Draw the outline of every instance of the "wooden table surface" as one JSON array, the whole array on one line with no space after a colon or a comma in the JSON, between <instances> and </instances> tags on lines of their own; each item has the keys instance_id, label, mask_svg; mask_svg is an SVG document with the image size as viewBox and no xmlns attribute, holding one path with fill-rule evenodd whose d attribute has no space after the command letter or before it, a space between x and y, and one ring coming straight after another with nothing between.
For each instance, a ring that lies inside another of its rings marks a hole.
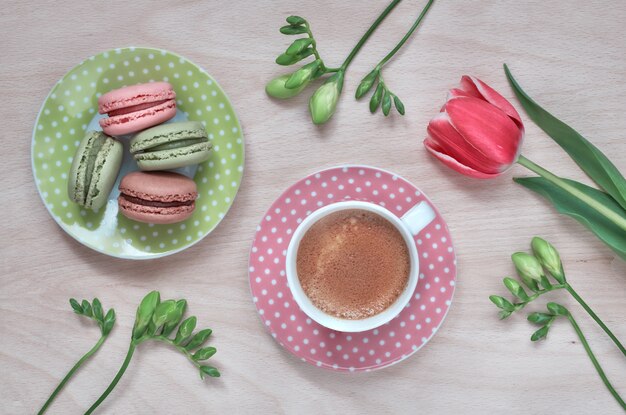
<instances>
[{"instance_id":1,"label":"wooden table surface","mask_svg":"<svg viewBox=\"0 0 626 415\"><path fill-rule=\"evenodd\" d=\"M318 128L309 121L306 96L278 103L265 96L263 84L283 70L273 62L288 42L277 30L290 13L304 16L311 21L321 52L329 64L339 64L387 2L325 1L309 2L267 1L103 2L8 2L0 15L0 84L5 160L1 175L3 216L0 231L0 413L12 414L34 413L68 369L98 338L98 330L71 313L67 299L98 296L107 307L115 306L119 323L102 349L67 386L49 413L82 413L109 384L125 355L136 306L146 292L158 288L164 297L187 298L192 313L215 331L212 343L220 350L213 360L224 376L202 382L184 357L158 344L143 344L117 389L100 408L100 413L125 414L168 413L417 413L614 414L623 413L601 382L573 330L565 321L556 323L547 341L534 344L528 339L534 327L520 315L501 323L487 295L505 292L500 279L514 272L509 255L527 248L533 235L543 236L560 249L570 281L622 341L626 341L626 264L574 220L558 215L546 201L511 181L512 176L529 174L520 165L492 182L462 177L428 156L422 144L426 125L463 74L472 74L490 83L519 108L503 74L502 63L508 63L525 89L549 110L573 126L610 156L620 170L626 172L626 49L626 8L622 1L437 1L416 35L385 69L385 79L406 103L406 117L370 115L366 103L353 100L356 84L401 37L425 2L412 0L401 3L373 36L348 70L343 96L332 122ZM40 200L30 168L31 133L40 105L55 82L79 61L103 50L130 45L159 47L179 53L203 67L218 80L231 99L240 118L246 141L245 176L234 206L217 229L201 243L173 256L145 262L115 259L85 248L58 228ZM255 227L272 201L290 184L315 170L344 163L361 163L393 170L418 185L436 204L448 222L458 256L458 284L451 310L440 331L425 348L403 363L378 372L354 375L335 373L304 364L285 351L268 334L257 315L248 286L247 259ZM572 298L558 292L550 297L572 308L613 385L626 397L626 360ZM588 182L572 161L522 113L526 126L524 155L558 174ZM533 311L543 308L544 300L530 306Z\"/></svg>"}]
</instances>

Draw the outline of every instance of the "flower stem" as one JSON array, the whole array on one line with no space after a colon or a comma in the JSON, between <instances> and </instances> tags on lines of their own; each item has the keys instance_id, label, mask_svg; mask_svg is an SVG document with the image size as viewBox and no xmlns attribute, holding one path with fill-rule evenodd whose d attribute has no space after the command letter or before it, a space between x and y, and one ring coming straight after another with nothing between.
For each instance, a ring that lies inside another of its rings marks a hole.
<instances>
[{"instance_id":1,"label":"flower stem","mask_svg":"<svg viewBox=\"0 0 626 415\"><path fill-rule=\"evenodd\" d=\"M609 381L592 351L585 337L580 328L571 314L568 314L568 318L577 334L587 353L603 382L607 388L624 410L626 408L626 404L615 390Z\"/></svg>"},{"instance_id":2,"label":"flower stem","mask_svg":"<svg viewBox=\"0 0 626 415\"><path fill-rule=\"evenodd\" d=\"M370 36L380 24L392 10L401 0L393 0L387 7L379 16L365 33L356 45L352 50L340 68L341 71L345 71L350 64L353 59L361 48L365 43Z\"/></svg>"},{"instance_id":3,"label":"flower stem","mask_svg":"<svg viewBox=\"0 0 626 415\"><path fill-rule=\"evenodd\" d=\"M528 296L528 299L525 300L519 303L515 303L514 305L520 307L516 307L516 310L520 310L523 308L529 303L533 301L542 295L548 293L557 289L560 289L567 288L567 284L557 284L553 285L548 289L541 290L532 295Z\"/></svg>"},{"instance_id":4,"label":"flower stem","mask_svg":"<svg viewBox=\"0 0 626 415\"><path fill-rule=\"evenodd\" d=\"M38 413L40 415L44 413L58 394L73 375L82 365L85 361L89 359L93 354L97 352L104 342L107 336L103 335L93 347L84 355L76 363L65 376L44 404Z\"/></svg>"},{"instance_id":5,"label":"flower stem","mask_svg":"<svg viewBox=\"0 0 626 415\"><path fill-rule=\"evenodd\" d=\"M517 162L523 166L536 173L553 184L561 188L588 205L604 216L623 230L626 231L626 220L621 217L610 209L606 207L599 202L582 192L562 179L547 170L521 155L520 155Z\"/></svg>"},{"instance_id":6,"label":"flower stem","mask_svg":"<svg viewBox=\"0 0 626 415\"><path fill-rule=\"evenodd\" d=\"M182 346L175 344L173 340L163 336L156 336L158 337L153 337L152 340L154 340L162 342L168 344L173 347L177 349L187 357L196 367L200 368L201 364L194 360L193 358L193 354L186 350L186 348Z\"/></svg>"},{"instance_id":7,"label":"flower stem","mask_svg":"<svg viewBox=\"0 0 626 415\"><path fill-rule=\"evenodd\" d=\"M384 66L395 54L404 44L408 40L419 25L431 6L435 0L429 0L416 20L413 25L393 50L392 50L380 61L376 67L378 70Z\"/></svg>"},{"instance_id":8,"label":"flower stem","mask_svg":"<svg viewBox=\"0 0 626 415\"><path fill-rule=\"evenodd\" d=\"M136 345L135 341L131 341L126 357L121 367L113 380L102 395L98 399L85 413L85 415L91 414L107 397L115 387L123 375L127 368L132 358Z\"/></svg>"},{"instance_id":9,"label":"flower stem","mask_svg":"<svg viewBox=\"0 0 626 415\"><path fill-rule=\"evenodd\" d=\"M622 353L626 356L626 350L622 344L610 330L585 302L574 290L569 284L566 284L566 289L576 300L588 313L613 341Z\"/></svg>"}]
</instances>

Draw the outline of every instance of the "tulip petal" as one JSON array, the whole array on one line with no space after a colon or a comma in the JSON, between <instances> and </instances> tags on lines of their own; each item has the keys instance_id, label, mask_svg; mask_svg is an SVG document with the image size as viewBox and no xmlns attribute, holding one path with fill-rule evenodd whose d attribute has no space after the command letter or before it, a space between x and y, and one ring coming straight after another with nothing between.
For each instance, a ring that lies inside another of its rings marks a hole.
<instances>
[{"instance_id":1,"label":"tulip petal","mask_svg":"<svg viewBox=\"0 0 626 415\"><path fill-rule=\"evenodd\" d=\"M519 128L523 130L524 127L519 114L513 106L500 94L488 85L476 77L464 75L461 80L461 89L470 95L480 98L497 107L511 118Z\"/></svg>"},{"instance_id":2,"label":"tulip petal","mask_svg":"<svg viewBox=\"0 0 626 415\"><path fill-rule=\"evenodd\" d=\"M455 159L460 163L469 167L487 174L492 174L501 172L503 168L502 164L489 158L479 149L474 146L470 141L463 137L451 123L449 115L445 112L436 115L430 122L427 129L430 138L442 151Z\"/></svg>"},{"instance_id":3,"label":"tulip petal","mask_svg":"<svg viewBox=\"0 0 626 415\"><path fill-rule=\"evenodd\" d=\"M467 142L488 160L501 166L500 171L504 170L517 160L519 153L523 132L511 118L497 107L479 99L467 97L450 100L446 105L446 112L450 118L450 123Z\"/></svg>"},{"instance_id":4,"label":"tulip petal","mask_svg":"<svg viewBox=\"0 0 626 415\"><path fill-rule=\"evenodd\" d=\"M480 172L460 163L456 160L448 155L442 152L440 148L431 140L427 139L424 140L424 144L428 152L430 153L445 165L450 168L464 175L475 178L484 179L490 179L498 176L502 173L491 174Z\"/></svg>"}]
</instances>

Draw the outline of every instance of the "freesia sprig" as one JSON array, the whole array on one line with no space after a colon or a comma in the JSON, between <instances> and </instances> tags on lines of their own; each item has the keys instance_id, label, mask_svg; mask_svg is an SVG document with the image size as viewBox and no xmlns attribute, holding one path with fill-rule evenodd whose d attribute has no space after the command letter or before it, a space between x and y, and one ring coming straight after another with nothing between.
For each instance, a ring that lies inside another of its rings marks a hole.
<instances>
[{"instance_id":1,"label":"freesia sprig","mask_svg":"<svg viewBox=\"0 0 626 415\"><path fill-rule=\"evenodd\" d=\"M334 113L343 88L346 71L354 58L370 36L400 0L393 0L371 25L339 67L328 67L317 49L317 43L308 21L299 16L291 16L287 18L287 25L280 28L280 32L286 35L305 35L305 37L294 40L288 48L276 59L276 63L286 66L295 64L309 57L313 57L313 61L306 64L294 72L282 75L271 80L266 86L266 93L274 98L283 99L294 97L303 91L309 84L314 79L328 75L325 81L315 92L309 100L309 109L312 121L316 124L322 124L328 121ZM388 116L393 102L399 113L404 114L404 106L400 99L387 88L381 73L382 67L389 61L411 36L434 1L430 0L412 27L394 49L382 59L371 73L364 78L356 94L357 99L363 96L375 86L375 91L370 102L370 108L373 113L381 105L384 114Z\"/></svg>"},{"instance_id":2,"label":"freesia sprig","mask_svg":"<svg viewBox=\"0 0 626 415\"><path fill-rule=\"evenodd\" d=\"M419 25L431 6L434 0L429 0L428 2L410 29L392 51L389 52L375 67L370 73L363 78L358 87L355 94L356 100L360 99L376 86L370 100L369 107L373 114L380 106L384 115L388 116L393 102L397 111L403 116L405 113L405 108L400 98L389 89L385 83L381 72L384 65L395 55L411 36Z\"/></svg>"},{"instance_id":3,"label":"freesia sprig","mask_svg":"<svg viewBox=\"0 0 626 415\"><path fill-rule=\"evenodd\" d=\"M539 237L534 237L531 243L533 254L518 252L511 256L520 280L509 277L503 279L504 285L514 298L512 302L503 296L492 295L488 298L500 309L499 315L501 320L507 318L541 296L556 290L565 289L581 305L612 340L622 353L626 356L626 349L610 330L595 313L574 290L567 280L559 253L550 243ZM608 389L618 402L624 407L624 402L611 385L590 348L580 328L571 314L566 308L558 304L551 302L547 305L549 313L532 313L528 315L528 320L542 326L530 336L532 341L537 341L546 337L554 321L559 317L567 317L574 328L595 368Z\"/></svg>"},{"instance_id":4,"label":"freesia sprig","mask_svg":"<svg viewBox=\"0 0 626 415\"><path fill-rule=\"evenodd\" d=\"M106 390L91 407L87 410L86 414L90 414L102 403L115 387L127 369L137 346L144 342L153 340L167 344L182 353L198 370L201 378L207 377L220 377L220 372L215 367L206 365L202 362L212 357L216 352L215 347L203 347L213 331L207 328L194 333L197 321L196 317L192 316L182 320L187 304L186 300L171 300L161 301L159 291L153 291L144 297L137 309L135 321L132 332L130 345L125 359L120 369Z\"/></svg>"},{"instance_id":5,"label":"freesia sprig","mask_svg":"<svg viewBox=\"0 0 626 415\"><path fill-rule=\"evenodd\" d=\"M80 303L72 297L69 301L72 308L76 314L87 317L97 323L101 331L101 335L99 339L93 347L79 359L76 363L65 376L46 401L38 413L40 415L44 413L58 394L73 375L91 356L97 352L105 341L112 329L115 323L116 317L114 309L110 309L105 312L99 299L95 297L91 303L87 300L83 300Z\"/></svg>"},{"instance_id":6,"label":"freesia sprig","mask_svg":"<svg viewBox=\"0 0 626 415\"><path fill-rule=\"evenodd\" d=\"M537 341L546 338L551 327L554 321L560 317L564 317L570 322L576 333L587 354L606 387L623 409L626 409L626 404L611 384L590 347L587 340L578 324L568 309L561 305L550 301L547 305L547 313L541 312L533 312L528 315L527 320L533 323L542 326L531 335L531 341Z\"/></svg>"},{"instance_id":7,"label":"freesia sprig","mask_svg":"<svg viewBox=\"0 0 626 415\"><path fill-rule=\"evenodd\" d=\"M534 237L531 243L533 255L523 252L517 252L512 255L512 260L523 285L515 279L509 277L503 278L503 283L515 298L514 303L503 297L495 295L490 296L490 300L500 309L500 318L505 319L515 312L521 310L529 303L543 295L556 290L565 289L587 312L605 332L611 339L622 353L626 356L626 349L612 332L567 281L559 253L550 243L539 237ZM530 294L525 291L523 284L529 290ZM555 281L551 282L547 276L552 277Z\"/></svg>"}]
</instances>

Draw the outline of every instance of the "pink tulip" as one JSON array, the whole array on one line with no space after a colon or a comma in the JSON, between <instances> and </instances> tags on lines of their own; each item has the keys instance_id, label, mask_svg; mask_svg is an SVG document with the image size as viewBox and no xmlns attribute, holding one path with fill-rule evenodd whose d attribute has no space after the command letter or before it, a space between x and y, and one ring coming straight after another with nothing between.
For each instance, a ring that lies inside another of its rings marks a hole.
<instances>
[{"instance_id":1,"label":"pink tulip","mask_svg":"<svg viewBox=\"0 0 626 415\"><path fill-rule=\"evenodd\" d=\"M428 137L423 141L426 149L448 167L468 176L485 179L496 177L508 169L518 158L524 134L524 126L518 113L510 103L493 89L479 79L469 76L463 76L461 80L461 88L450 90L447 100L440 113L431 120L428 126Z\"/></svg>"}]
</instances>

